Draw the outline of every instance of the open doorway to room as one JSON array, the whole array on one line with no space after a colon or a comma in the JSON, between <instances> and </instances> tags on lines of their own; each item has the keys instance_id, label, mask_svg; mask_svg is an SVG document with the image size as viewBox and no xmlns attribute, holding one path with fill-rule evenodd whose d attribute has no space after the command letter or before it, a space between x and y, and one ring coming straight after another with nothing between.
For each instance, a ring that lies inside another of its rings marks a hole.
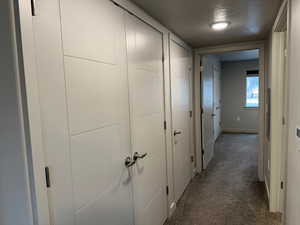
<instances>
[{"instance_id":1,"label":"open doorway to room","mask_svg":"<svg viewBox=\"0 0 300 225\"><path fill-rule=\"evenodd\" d=\"M214 154L215 143L216 143L221 134L235 134L236 137L242 134L248 134L249 138L255 138L255 144L259 147L258 138L259 131L260 85L260 73L259 69L260 65L258 49L237 51L203 55L201 59L202 70L201 83L202 121L202 130L203 168L206 169Z\"/></svg>"},{"instance_id":2,"label":"open doorway to room","mask_svg":"<svg viewBox=\"0 0 300 225\"><path fill-rule=\"evenodd\" d=\"M265 129L267 120L265 117L266 113L265 90L265 82L266 76L264 68L264 44L242 45L214 47L196 50L195 61L199 60L199 72L195 64L195 97L198 89L200 94L199 101L200 112L198 115L196 103L196 114L201 120L201 133L195 133L201 136L201 154L204 173L199 178L197 185L206 194L201 196L197 207L209 211L208 206L217 215L224 213L224 206L234 210L225 215L229 221L234 217L234 224L266 224L279 225L281 219L279 214L273 214L269 212L268 192L265 187L264 178L265 165L263 157L267 134ZM214 217L214 224L222 224L223 216L215 217L208 213L201 216L207 221ZM197 79L197 73L199 73L199 88L196 84ZM195 98L197 104L198 99Z\"/></svg>"}]
</instances>

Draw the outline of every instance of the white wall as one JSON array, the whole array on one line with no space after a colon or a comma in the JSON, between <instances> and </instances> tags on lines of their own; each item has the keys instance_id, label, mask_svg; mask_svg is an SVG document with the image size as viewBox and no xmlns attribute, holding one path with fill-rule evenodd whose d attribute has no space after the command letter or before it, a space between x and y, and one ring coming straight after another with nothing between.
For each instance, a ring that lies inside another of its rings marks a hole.
<instances>
[{"instance_id":1,"label":"white wall","mask_svg":"<svg viewBox=\"0 0 300 225\"><path fill-rule=\"evenodd\" d=\"M2 0L0 4L0 55L0 66L1 70L0 79L0 160L0 225L32 225L32 218L30 202L29 183L27 173L27 167L22 119L18 81L18 72L16 64L16 56L14 24L12 7L11 5L13 1L9 0Z\"/></svg>"},{"instance_id":2,"label":"white wall","mask_svg":"<svg viewBox=\"0 0 300 225\"><path fill-rule=\"evenodd\" d=\"M259 116L259 110L251 108L251 109L244 107L245 103L245 89L246 81L245 83L246 73L247 70L259 70L259 60L251 60L249 61L242 61L226 62L222 63L221 78L221 84L222 108L221 113L222 129L223 131L238 132L258 132Z\"/></svg>"},{"instance_id":3,"label":"white wall","mask_svg":"<svg viewBox=\"0 0 300 225\"><path fill-rule=\"evenodd\" d=\"M300 196L299 192L300 188L300 138L296 138L296 127L300 127L300 73L299 75L300 67L300 0L290 0L291 4L290 11L291 9L290 34L290 44L289 49L290 53L289 58L289 114L288 124L289 128L288 149L287 174L287 185L286 220L286 225L298 225L300 220Z\"/></svg>"}]
</instances>

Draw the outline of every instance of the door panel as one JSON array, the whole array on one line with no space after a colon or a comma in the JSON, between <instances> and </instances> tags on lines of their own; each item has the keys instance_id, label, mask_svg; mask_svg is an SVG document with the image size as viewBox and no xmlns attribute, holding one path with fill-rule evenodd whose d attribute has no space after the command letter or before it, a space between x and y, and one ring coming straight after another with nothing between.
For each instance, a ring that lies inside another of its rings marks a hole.
<instances>
[{"instance_id":1,"label":"door panel","mask_svg":"<svg viewBox=\"0 0 300 225\"><path fill-rule=\"evenodd\" d=\"M72 134L76 134L104 127L127 119L126 117L128 113L128 102L127 95L120 95L120 93L127 93L127 78L118 66L70 57L66 56L65 59L65 73L67 85L67 89L70 130Z\"/></svg>"},{"instance_id":2,"label":"door panel","mask_svg":"<svg viewBox=\"0 0 300 225\"><path fill-rule=\"evenodd\" d=\"M213 87L214 93L214 115L214 140L216 140L219 136L221 132L221 125L220 127L221 119L221 101L220 96L221 98L220 92L221 88L220 79L220 71L218 67L214 66L213 67L213 75L214 83Z\"/></svg>"},{"instance_id":3,"label":"door panel","mask_svg":"<svg viewBox=\"0 0 300 225\"><path fill-rule=\"evenodd\" d=\"M134 171L134 190L135 212L135 225L162 225L167 217L167 197L165 192L166 182L166 178L165 139L163 126L164 116L163 75L162 52L162 34L133 16L127 14L126 21L126 29L128 64L129 88L131 108L132 146L134 152L139 152L140 154L147 153L146 157L142 159L138 159Z\"/></svg>"},{"instance_id":4,"label":"door panel","mask_svg":"<svg viewBox=\"0 0 300 225\"><path fill-rule=\"evenodd\" d=\"M190 53L185 49L173 41L171 40L170 44L171 70L171 82L172 104L172 112L173 132L180 132L180 134L174 135L174 168L175 190L175 198L177 202L183 193L191 178L192 174L192 169L190 143L190 109L191 111L190 102L190 95L191 57Z\"/></svg>"},{"instance_id":5,"label":"door panel","mask_svg":"<svg viewBox=\"0 0 300 225\"><path fill-rule=\"evenodd\" d=\"M214 146L214 128L213 111L214 113L213 104L214 100L213 85L213 66L210 62L209 60L209 56L205 56L203 57L202 58L202 64L203 68L202 75L202 106L203 110L202 117L202 123L203 147L204 151L203 160L203 167L206 168L209 162L213 156Z\"/></svg>"},{"instance_id":6,"label":"door panel","mask_svg":"<svg viewBox=\"0 0 300 225\"><path fill-rule=\"evenodd\" d=\"M63 32L62 35L65 55L69 55L98 61L108 64L118 64L117 60L119 51L120 47L121 48L119 40L120 36L120 31L124 30L123 25L120 21L122 20L122 13L116 11L116 6L107 0L89 0L85 1L79 0L60 0L61 4L61 19Z\"/></svg>"},{"instance_id":7,"label":"door panel","mask_svg":"<svg viewBox=\"0 0 300 225\"><path fill-rule=\"evenodd\" d=\"M125 157L131 155L130 142L130 125L126 52L126 45L124 21L124 12L107 0L54 0L52 1L39 1L39 14L34 19L41 110L42 112L44 147L46 154L46 162L50 169L51 185L48 192L49 196L51 220L51 225L134 225L132 187L131 178L128 170L124 165Z\"/></svg>"}]
</instances>

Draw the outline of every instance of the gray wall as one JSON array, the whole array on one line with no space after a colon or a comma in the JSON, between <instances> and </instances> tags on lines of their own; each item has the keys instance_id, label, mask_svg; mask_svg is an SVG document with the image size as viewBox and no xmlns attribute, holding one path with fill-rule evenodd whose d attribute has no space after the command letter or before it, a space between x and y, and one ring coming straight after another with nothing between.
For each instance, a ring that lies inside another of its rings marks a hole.
<instances>
[{"instance_id":1,"label":"gray wall","mask_svg":"<svg viewBox=\"0 0 300 225\"><path fill-rule=\"evenodd\" d=\"M32 212L30 202L29 184L27 172L27 167L22 119L18 81L18 71L16 65L16 53L14 31L13 11L10 4L14 1L8 0L1 0L0 3L0 87L0 173L0 225L32 225Z\"/></svg>"},{"instance_id":2,"label":"gray wall","mask_svg":"<svg viewBox=\"0 0 300 225\"><path fill-rule=\"evenodd\" d=\"M244 61L226 62L222 63L221 78L221 98L222 104L221 117L222 129L223 131L240 132L258 132L259 116L259 109L248 109L244 107L245 101L245 79L247 70L254 70L259 68L259 60L251 60L249 61Z\"/></svg>"},{"instance_id":3,"label":"gray wall","mask_svg":"<svg viewBox=\"0 0 300 225\"><path fill-rule=\"evenodd\" d=\"M296 137L296 127L300 127L300 91L299 87L300 83L300 77L299 73L300 69L300 6L300 0L291 0L291 14L290 43L289 50L290 48L289 67L289 114L288 123L289 129L288 150L287 173L287 199L286 206L287 206L285 215L286 217L285 225L298 225L300 220L300 196L299 192L300 188L300 139Z\"/></svg>"}]
</instances>

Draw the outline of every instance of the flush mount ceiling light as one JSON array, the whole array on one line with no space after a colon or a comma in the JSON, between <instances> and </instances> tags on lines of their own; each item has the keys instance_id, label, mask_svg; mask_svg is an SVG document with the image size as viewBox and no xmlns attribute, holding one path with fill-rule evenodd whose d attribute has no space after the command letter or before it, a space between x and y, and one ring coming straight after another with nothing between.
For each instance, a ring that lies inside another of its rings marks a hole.
<instances>
[{"instance_id":1,"label":"flush mount ceiling light","mask_svg":"<svg viewBox=\"0 0 300 225\"><path fill-rule=\"evenodd\" d=\"M213 23L211 26L212 29L217 31L224 30L229 26L229 22L215 22L217 23Z\"/></svg>"}]
</instances>

